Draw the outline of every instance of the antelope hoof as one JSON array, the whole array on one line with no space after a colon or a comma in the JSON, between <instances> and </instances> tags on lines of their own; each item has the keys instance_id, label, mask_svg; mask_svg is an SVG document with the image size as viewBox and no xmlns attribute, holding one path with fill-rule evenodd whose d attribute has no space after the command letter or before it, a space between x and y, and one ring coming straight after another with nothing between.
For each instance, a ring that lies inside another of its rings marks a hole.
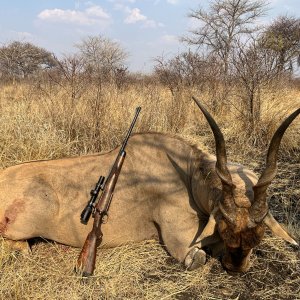
<instances>
[{"instance_id":1,"label":"antelope hoof","mask_svg":"<svg viewBox=\"0 0 300 300\"><path fill-rule=\"evenodd\" d=\"M190 271L200 267L201 266L203 266L206 262L206 254L202 249L195 247L188 253L185 259L185 261L184 263L187 269L188 270Z\"/></svg>"}]
</instances>

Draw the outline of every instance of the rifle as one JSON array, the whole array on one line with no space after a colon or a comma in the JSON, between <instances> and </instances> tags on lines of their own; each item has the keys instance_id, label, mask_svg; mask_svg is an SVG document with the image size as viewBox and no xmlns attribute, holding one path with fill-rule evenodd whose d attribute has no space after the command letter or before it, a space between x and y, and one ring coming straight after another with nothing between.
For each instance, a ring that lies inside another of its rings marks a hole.
<instances>
[{"instance_id":1,"label":"rifle","mask_svg":"<svg viewBox=\"0 0 300 300\"><path fill-rule=\"evenodd\" d=\"M92 275L95 267L96 255L97 247L101 244L103 235L101 230L101 226L104 222L106 216L107 217L109 208L112 200L114 191L126 154L125 148L141 109L141 106L136 108L135 116L132 122L116 159L112 167L106 180L101 175L94 189L90 191L91 196L90 200L81 214L80 218L82 223L86 225L92 213L94 218L93 227L87 237L77 261L75 269L78 272L82 272L82 276L85 277ZM95 205L100 190L102 190L98 203Z\"/></svg>"}]
</instances>

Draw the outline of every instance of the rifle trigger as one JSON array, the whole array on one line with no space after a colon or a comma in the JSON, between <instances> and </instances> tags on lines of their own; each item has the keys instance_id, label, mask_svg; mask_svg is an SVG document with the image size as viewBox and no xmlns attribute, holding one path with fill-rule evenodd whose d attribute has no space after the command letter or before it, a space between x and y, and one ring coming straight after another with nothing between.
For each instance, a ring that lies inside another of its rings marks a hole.
<instances>
[{"instance_id":1,"label":"rifle trigger","mask_svg":"<svg viewBox=\"0 0 300 300\"><path fill-rule=\"evenodd\" d=\"M108 222L108 218L109 218L107 213L104 213L103 216L102 220L102 224L106 224Z\"/></svg>"}]
</instances>

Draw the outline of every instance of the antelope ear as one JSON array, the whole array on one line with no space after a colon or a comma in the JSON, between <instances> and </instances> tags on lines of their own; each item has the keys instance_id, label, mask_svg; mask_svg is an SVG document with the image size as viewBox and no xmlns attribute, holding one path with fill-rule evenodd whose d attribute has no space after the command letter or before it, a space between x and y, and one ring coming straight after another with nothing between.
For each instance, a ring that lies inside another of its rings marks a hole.
<instances>
[{"instance_id":1,"label":"antelope ear","mask_svg":"<svg viewBox=\"0 0 300 300\"><path fill-rule=\"evenodd\" d=\"M214 234L216 230L216 224L215 215L216 211L214 210L210 215L208 222L202 232L199 238L198 237L198 241L201 241L210 236Z\"/></svg>"},{"instance_id":2,"label":"antelope ear","mask_svg":"<svg viewBox=\"0 0 300 300\"><path fill-rule=\"evenodd\" d=\"M278 223L270 212L268 212L268 213L264 219L263 221L266 226L271 230L273 234L277 236L294 245L298 245L298 243L292 238L290 236L286 230L282 228L280 224Z\"/></svg>"}]
</instances>

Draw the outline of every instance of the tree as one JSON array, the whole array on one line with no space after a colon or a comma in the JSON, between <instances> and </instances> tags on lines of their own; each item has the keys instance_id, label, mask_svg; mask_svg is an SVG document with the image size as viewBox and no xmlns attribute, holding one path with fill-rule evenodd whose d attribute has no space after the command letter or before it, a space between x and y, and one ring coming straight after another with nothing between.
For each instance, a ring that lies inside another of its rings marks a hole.
<instances>
[{"instance_id":1,"label":"tree","mask_svg":"<svg viewBox=\"0 0 300 300\"><path fill-rule=\"evenodd\" d=\"M123 76L127 69L125 62L128 56L127 52L123 50L119 43L112 41L106 37L100 36L90 36L84 39L78 44L76 46L80 51L86 66L91 72L96 79L101 83L106 80L106 81L110 81L112 79L120 78L120 73Z\"/></svg>"},{"instance_id":2,"label":"tree","mask_svg":"<svg viewBox=\"0 0 300 300\"><path fill-rule=\"evenodd\" d=\"M300 62L300 19L295 17L287 16L279 16L266 29L263 34L261 41L262 47L269 50L276 59L276 66L281 73L286 70L293 71L293 65L295 65L295 61L298 61L298 66Z\"/></svg>"},{"instance_id":3,"label":"tree","mask_svg":"<svg viewBox=\"0 0 300 300\"><path fill-rule=\"evenodd\" d=\"M235 46L237 41L241 39L242 36L250 34L254 32L258 29L254 24L257 18L261 17L265 13L266 7L266 2L263 0L251 1L253 0L213 0L210 4L208 11L201 9L191 11L189 17L200 22L199 27L189 32L193 35L190 37L184 37L183 40L191 45L195 45L200 48L206 46L209 53L213 53L218 56L223 63L224 70L224 74L227 75L229 70L229 63L230 55Z\"/></svg>"},{"instance_id":4,"label":"tree","mask_svg":"<svg viewBox=\"0 0 300 300\"><path fill-rule=\"evenodd\" d=\"M83 60L81 56L77 54L69 54L71 55L66 55L60 60L56 59L57 63L57 66L55 70L55 74L47 73L52 81L60 86L64 90L65 90L70 97L71 101L71 105L73 106L75 105L75 101L79 99L84 90L86 90L89 82L90 76L89 72L86 71L85 66Z\"/></svg>"},{"instance_id":5,"label":"tree","mask_svg":"<svg viewBox=\"0 0 300 300\"><path fill-rule=\"evenodd\" d=\"M2 76L7 76L14 79L17 78L25 78L31 75L40 70L53 67L56 63L54 58L51 53L44 49L27 42L15 41L11 43L0 48L0 71L2 74Z\"/></svg>"},{"instance_id":6,"label":"tree","mask_svg":"<svg viewBox=\"0 0 300 300\"><path fill-rule=\"evenodd\" d=\"M240 111L242 114L245 126L250 138L253 138L253 144L260 143L259 136L261 133L261 129L259 126L261 119L261 92L263 88L268 87L281 75L276 65L276 57L265 48L262 48L260 44L260 38L258 39L253 38L245 44L240 43L236 49L232 57L233 73L234 79L240 88L236 90L240 92L241 105L242 109Z\"/></svg>"},{"instance_id":7,"label":"tree","mask_svg":"<svg viewBox=\"0 0 300 300\"><path fill-rule=\"evenodd\" d=\"M157 75L160 82L165 85L168 86L173 96L174 96L175 92L179 91L186 87L197 87L198 90L204 90L205 85L210 86L214 85L215 81L218 80L220 67L214 57L211 56L209 57L195 53L189 50L189 51L181 53L167 60L163 57L157 57L155 60L156 63L155 68L155 74Z\"/></svg>"}]
</instances>

